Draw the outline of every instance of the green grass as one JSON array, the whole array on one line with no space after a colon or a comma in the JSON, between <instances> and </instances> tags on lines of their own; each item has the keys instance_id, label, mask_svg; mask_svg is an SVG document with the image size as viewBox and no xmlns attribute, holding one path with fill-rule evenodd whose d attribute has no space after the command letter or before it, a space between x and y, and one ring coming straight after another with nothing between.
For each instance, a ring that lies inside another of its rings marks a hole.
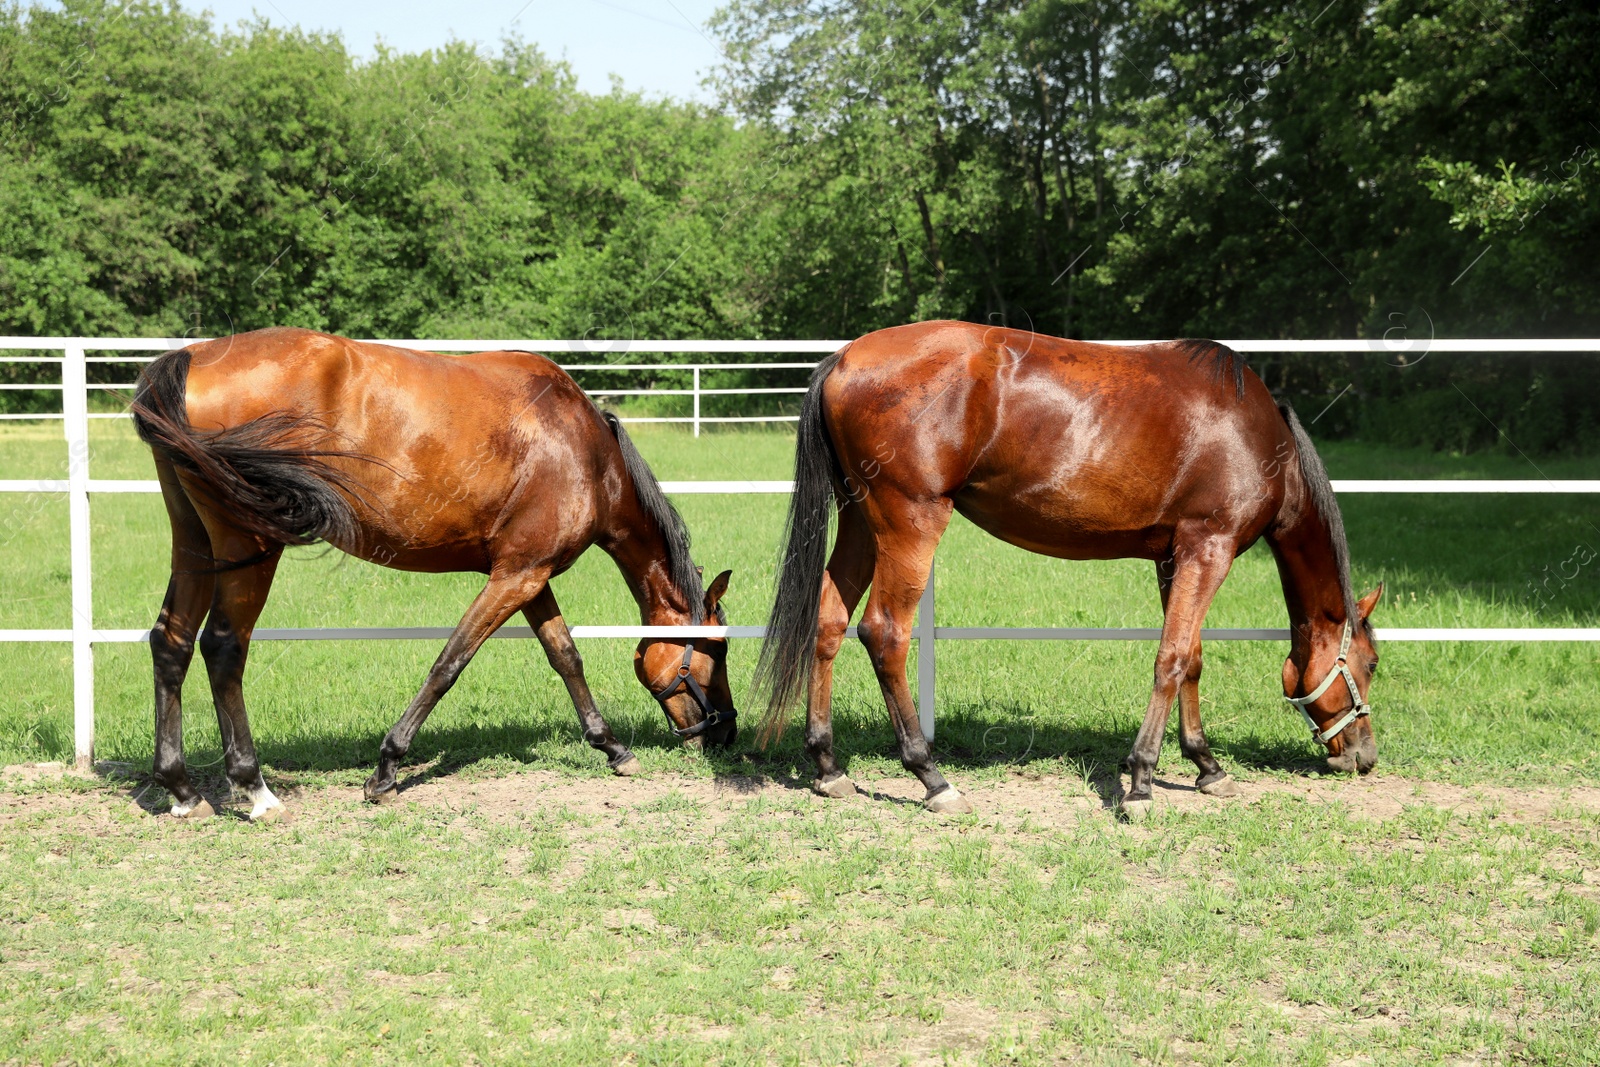
<instances>
[{"instance_id":1,"label":"green grass","mask_svg":"<svg viewBox=\"0 0 1600 1067\"><path fill-rule=\"evenodd\" d=\"M1152 644L950 643L940 646L939 758L958 785L1028 790L1031 801L948 821L888 799L827 803L769 784L807 776L795 734L771 753L700 759L678 746L630 672L631 641L585 641L587 671L606 716L646 764L645 779L614 780L579 738L569 701L533 643L492 641L424 728L413 751L425 789L381 810L360 805L354 788L438 650L432 642L258 643L246 691L269 779L298 815L291 826L254 827L229 814L194 826L144 814L151 742L149 661L142 646L97 649L98 755L127 765L116 777L0 782L0 1063L1051 1063L1593 1062L1600 1043L1599 828L1593 789L1535 819L1506 810L1526 785L1600 778L1593 645L1388 645L1374 695L1383 771L1416 780L1417 801L1378 819L1355 799L1318 802L1283 792L1189 810L1164 805L1147 825L1120 825L1099 808L1105 773L1126 751L1148 694ZM1380 625L1597 625L1596 563L1547 601L1530 597L1527 584L1600 537L1590 497L1349 497L1344 502L1360 584L1389 583ZM999 544L958 519L940 549L939 618L952 625L1154 625L1160 615L1149 564L1048 561ZM452 624L477 588L474 576L413 576L296 549L261 620L264 626ZM1202 683L1213 747L1239 778L1295 781L1320 761L1278 691L1279 645L1215 644ZM166 527L158 498L106 495L93 500L96 624L148 626L165 583ZM64 500L0 498L0 627L68 626ZM71 758L70 665L65 646L0 646L0 763ZM734 567L733 622L765 618L783 497L681 497L706 567ZM636 437L662 478L786 478L793 438L782 433L687 434L641 428ZM906 784L863 652L840 657L838 740L858 781ZM1518 477L1533 473L1507 457L1449 457L1340 444L1325 451L1335 477ZM1214 625L1282 625L1283 611L1270 559L1255 550L1239 561L1209 620ZM555 585L571 622L631 621L635 610L608 560L594 552ZM198 664L186 692L189 759L208 790L220 789L217 729ZM0 478L51 477L65 454L51 433L8 428L0 438ZM95 423L94 476L149 478L149 462L122 425ZM1441 778L1492 791L1453 814L1423 801L1423 781ZM743 642L731 656L736 689L747 683L755 645ZM1549 477L1591 477L1592 461L1540 464ZM1192 776L1172 744L1160 777Z\"/></svg>"},{"instance_id":2,"label":"green grass","mask_svg":"<svg viewBox=\"0 0 1600 1067\"><path fill-rule=\"evenodd\" d=\"M1585 545L1600 548L1600 500L1575 496L1350 496L1344 502L1359 586L1387 583L1376 621L1383 626L1600 626L1600 559L1540 599L1531 588ZM1382 763L1391 772L1459 778L1508 773L1549 782L1600 776L1600 748L1591 729L1600 691L1593 644L1392 644L1386 647L1374 697ZM958 778L1019 761L1112 764L1125 753L1148 695L1151 643L950 642L940 646L940 750ZM433 642L258 643L246 679L252 722L268 763L359 774L438 652ZM941 546L937 590L940 622L949 625L1159 625L1159 607L1149 563L1052 561L1003 545L957 517ZM419 759L465 763L492 756L598 774L604 769L580 741L564 691L531 642L492 641L425 727L414 750ZM261 626L451 625L478 589L476 575L418 575L386 570L317 549L299 549L282 567ZM1299 720L1281 700L1278 674L1284 649L1274 644L1215 643L1208 649L1203 694L1210 737L1223 759L1248 774L1297 772L1317 762ZM101 495L93 500L96 625L144 628L153 618L166 582L167 530L160 500L155 496ZM58 495L10 496L0 531L0 627L69 626L65 501ZM728 606L735 623L764 621L785 500L782 496L689 496L678 501L695 534L696 556L709 570L735 570ZM70 662L64 645L0 645L0 762L71 758ZM722 432L695 439L681 431L638 427L637 439L663 479L788 477L793 436L783 432ZM96 650L98 754L147 767L151 745L148 653L142 646L101 646ZM651 766L689 767L655 706L631 676L631 641L585 641L587 670L605 714ZM1334 443L1324 450L1334 477L1513 477L1536 473L1515 456L1454 457ZM837 700L841 748L870 766L895 767L892 738L863 652L852 647L841 659ZM1238 561L1207 621L1215 626L1278 626L1285 620L1275 569L1260 545ZM609 560L595 550L554 586L572 623L631 622L637 612ZM8 429L0 447L0 477L46 476L65 454L54 430ZM97 422L91 471L97 478L151 477L149 458L124 424ZM187 690L189 751L202 764L220 755L202 671L196 669ZM747 684L755 645L741 642L730 659L737 693ZM1593 460L1540 462L1549 477L1592 476ZM794 734L772 758L800 766Z\"/></svg>"},{"instance_id":3,"label":"green grass","mask_svg":"<svg viewBox=\"0 0 1600 1067\"><path fill-rule=\"evenodd\" d=\"M462 788L453 802L366 809L345 796L307 800L295 825L266 830L227 817L194 826L148 817L109 787L68 782L0 798L0 864L9 874L0 909L0 1062L258 1064L296 1062L781 1063L1045 1063L1085 1055L1104 1063L1591 1062L1600 1041L1599 903L1583 872L1600 866L1594 814L1526 825L1488 808L1454 816L1420 803L1385 821L1283 795L1125 826L1095 812L1050 824L1029 817L940 820L911 807L871 801L820 803L798 792L704 803L668 786L629 802L646 783L617 784L618 805L566 805L548 779L519 805L489 804Z\"/></svg>"}]
</instances>

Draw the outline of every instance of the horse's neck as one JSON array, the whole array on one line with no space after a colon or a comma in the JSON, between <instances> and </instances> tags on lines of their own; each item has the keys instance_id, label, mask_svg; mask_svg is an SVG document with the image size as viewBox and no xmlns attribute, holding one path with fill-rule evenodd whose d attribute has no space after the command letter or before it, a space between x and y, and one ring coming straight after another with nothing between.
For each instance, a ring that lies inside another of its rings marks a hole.
<instances>
[{"instance_id":1,"label":"horse's neck","mask_svg":"<svg viewBox=\"0 0 1600 1067\"><path fill-rule=\"evenodd\" d=\"M1340 633L1347 619L1347 608L1333 541L1326 522L1308 493L1302 490L1297 498L1286 500L1279 516L1292 516L1267 531L1267 540L1277 562L1290 623L1292 644L1296 650L1307 647L1314 638Z\"/></svg>"},{"instance_id":2,"label":"horse's neck","mask_svg":"<svg viewBox=\"0 0 1600 1067\"><path fill-rule=\"evenodd\" d=\"M652 524L639 524L629 531L629 535L610 551L639 607L642 625L686 625L692 622L690 606L684 593L673 583L665 540Z\"/></svg>"}]
</instances>

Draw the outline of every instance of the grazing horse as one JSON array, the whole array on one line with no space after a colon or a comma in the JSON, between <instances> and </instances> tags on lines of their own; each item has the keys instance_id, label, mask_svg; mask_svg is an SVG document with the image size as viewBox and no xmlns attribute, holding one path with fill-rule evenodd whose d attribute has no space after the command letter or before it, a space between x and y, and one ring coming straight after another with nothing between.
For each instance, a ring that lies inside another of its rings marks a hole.
<instances>
[{"instance_id":1,"label":"grazing horse","mask_svg":"<svg viewBox=\"0 0 1600 1067\"><path fill-rule=\"evenodd\" d=\"M273 818L282 808L262 778L243 702L242 677L254 625L263 608L284 546L321 540L362 559L395 568L425 572L478 571L489 576L402 716L384 738L375 772L364 786L366 799L379 803L396 795L396 770L422 724L486 639L519 610L525 614L575 704L585 738L620 776L634 774L640 763L606 725L587 686L581 660L549 584L593 544L614 558L648 626L689 625L725 620L719 602L728 585L727 571L703 590L686 528L616 417L598 410L575 382L552 361L527 352L494 352L464 358L409 351L297 329L268 329L193 345L158 357L142 374L132 408L139 436L152 446L173 536L170 585L150 636L155 682L155 777L173 794L173 814L192 818L213 812L188 779L182 748L181 689L198 638L214 696L229 779L251 795L251 819ZM635 652L635 673L664 709L675 732L695 746L732 744L736 730L722 638L642 639Z\"/></svg>"},{"instance_id":2,"label":"grazing horse","mask_svg":"<svg viewBox=\"0 0 1600 1067\"><path fill-rule=\"evenodd\" d=\"M786 540L775 607L757 669L757 684L769 697L763 740L782 733L784 708L803 694L807 702L806 749L817 767L816 791L834 797L855 792L834 755L830 708L833 664L852 613L871 588L858 631L885 697L904 766L923 782L930 810L965 813L972 807L941 774L921 733L905 672L913 620L937 546L954 509L1003 542L1066 559L1144 558L1154 561L1164 615L1152 695L1126 767L1132 778L1122 804L1131 815L1149 811L1153 772L1173 701L1180 703L1180 749L1198 766L1200 791L1225 796L1237 789L1210 752L1200 721L1201 625L1235 557L1264 536L1277 561L1293 635L1282 675L1285 695L1303 712L1335 769L1368 771L1377 759L1366 696L1377 658L1369 617L1383 587L1356 601L1351 589L1347 543L1331 484L1307 434L1289 407L1277 405L1261 380L1226 345L1194 340L1130 347L1093 344L959 322L933 322L882 330L854 341L818 365L803 403ZM836 503L839 529L830 556L825 540Z\"/></svg>"}]
</instances>

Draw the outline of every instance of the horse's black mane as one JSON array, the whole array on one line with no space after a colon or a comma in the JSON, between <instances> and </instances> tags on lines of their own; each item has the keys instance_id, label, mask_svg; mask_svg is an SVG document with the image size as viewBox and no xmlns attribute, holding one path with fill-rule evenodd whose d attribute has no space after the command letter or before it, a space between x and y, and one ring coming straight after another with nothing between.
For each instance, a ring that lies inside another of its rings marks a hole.
<instances>
[{"instance_id":1,"label":"horse's black mane","mask_svg":"<svg viewBox=\"0 0 1600 1067\"><path fill-rule=\"evenodd\" d=\"M1358 623L1359 614L1352 584L1349 547L1340 509L1331 482L1311 440L1290 405L1280 402L1279 408L1295 439L1304 481L1314 507L1325 523L1330 540L1347 617L1353 626L1371 628L1365 622ZM1184 338L1172 343L1194 365L1209 366L1214 380L1223 383L1231 375L1238 398L1243 398L1246 363L1243 357L1229 346L1210 339Z\"/></svg>"},{"instance_id":2,"label":"horse's black mane","mask_svg":"<svg viewBox=\"0 0 1600 1067\"><path fill-rule=\"evenodd\" d=\"M626 468L641 506L659 528L665 541L668 557L668 569L673 582L683 594L688 602L692 623L699 626L704 620L704 591L701 575L690 556L690 534L681 516L662 490L653 473L626 433L619 418L614 413L601 411L602 416L617 439ZM723 618L718 605L719 622Z\"/></svg>"},{"instance_id":3,"label":"horse's black mane","mask_svg":"<svg viewBox=\"0 0 1600 1067\"><path fill-rule=\"evenodd\" d=\"M1214 340L1193 338L1184 338L1173 342L1179 352L1186 356L1191 364L1204 365L1209 364L1215 381L1225 381L1230 374L1234 381L1237 396L1242 399L1244 395L1244 375L1246 364L1242 356L1228 346Z\"/></svg>"},{"instance_id":4,"label":"horse's black mane","mask_svg":"<svg viewBox=\"0 0 1600 1067\"><path fill-rule=\"evenodd\" d=\"M1348 622L1357 629L1366 628L1370 637L1370 624L1361 620L1352 583L1349 545L1337 499L1329 478L1312 441L1290 405L1284 401L1278 407L1293 436L1302 472L1302 478L1315 509L1325 524L1332 547L1338 579Z\"/></svg>"}]
</instances>

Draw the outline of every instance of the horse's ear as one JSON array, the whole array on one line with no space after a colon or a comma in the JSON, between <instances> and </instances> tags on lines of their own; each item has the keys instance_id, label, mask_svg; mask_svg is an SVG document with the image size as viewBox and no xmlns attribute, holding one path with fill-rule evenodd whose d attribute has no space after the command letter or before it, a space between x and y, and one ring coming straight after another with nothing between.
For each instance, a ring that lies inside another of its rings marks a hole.
<instances>
[{"instance_id":1,"label":"horse's ear","mask_svg":"<svg viewBox=\"0 0 1600 1067\"><path fill-rule=\"evenodd\" d=\"M1379 586L1360 599L1357 605L1360 619L1364 622L1368 619L1377 604L1381 599L1385 586L1380 582Z\"/></svg>"},{"instance_id":2,"label":"horse's ear","mask_svg":"<svg viewBox=\"0 0 1600 1067\"><path fill-rule=\"evenodd\" d=\"M724 570L714 579L705 593L704 604L705 613L709 617L715 614L718 603L727 590L731 576L731 570Z\"/></svg>"}]
</instances>

